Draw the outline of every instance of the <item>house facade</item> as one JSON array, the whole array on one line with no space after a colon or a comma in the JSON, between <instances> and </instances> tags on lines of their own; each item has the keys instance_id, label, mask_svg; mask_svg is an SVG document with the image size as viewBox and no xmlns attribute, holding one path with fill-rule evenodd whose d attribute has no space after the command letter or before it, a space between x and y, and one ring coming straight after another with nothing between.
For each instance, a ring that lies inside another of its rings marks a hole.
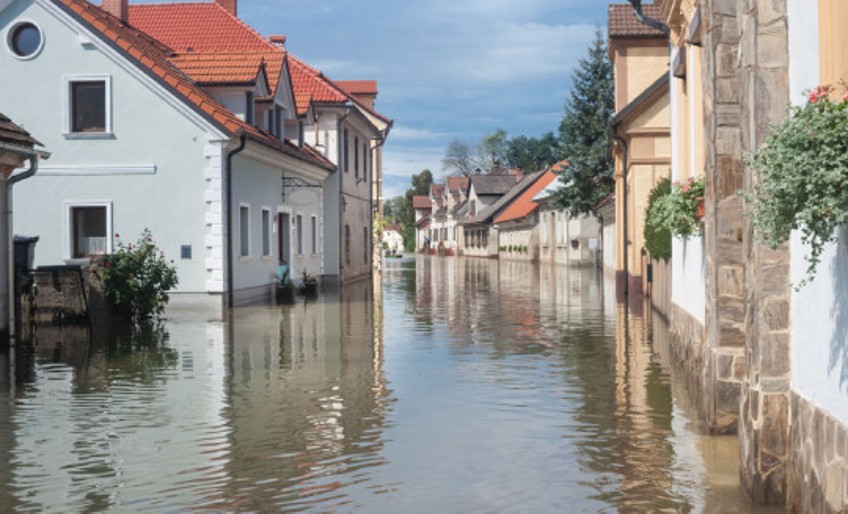
<instances>
[{"instance_id":1,"label":"house facade","mask_svg":"<svg viewBox=\"0 0 848 514\"><path fill-rule=\"evenodd\" d=\"M472 175L470 179L468 196L466 204L463 208L464 214L458 223L462 229L462 239L459 243L459 248L462 255L481 257L497 257L499 252L498 233L492 222L495 215L499 212L506 202L500 200L518 183L519 175L513 174L487 174L485 175Z\"/></svg>"},{"instance_id":2,"label":"house facade","mask_svg":"<svg viewBox=\"0 0 848 514\"><path fill-rule=\"evenodd\" d=\"M430 232L430 215L432 211L432 205L429 196L425 195L417 195L413 197L413 201L415 236L415 241L414 250L418 253L422 252L428 249L429 243L431 239Z\"/></svg>"},{"instance_id":3,"label":"house facade","mask_svg":"<svg viewBox=\"0 0 848 514\"><path fill-rule=\"evenodd\" d=\"M396 253L402 253L404 249L404 240L400 226L395 223L384 228L382 232L382 245L383 249Z\"/></svg>"},{"instance_id":4,"label":"house facade","mask_svg":"<svg viewBox=\"0 0 848 514\"><path fill-rule=\"evenodd\" d=\"M549 169L545 172L536 176L535 180L520 194L515 197L494 219L498 232L498 242L499 258L503 259L540 262L542 248L542 238L549 235L547 231L547 225L542 225L543 216L535 197L548 186L556 183L558 176L555 171Z\"/></svg>"},{"instance_id":5,"label":"house facade","mask_svg":"<svg viewBox=\"0 0 848 514\"><path fill-rule=\"evenodd\" d=\"M612 121L616 203L617 259L616 272L618 288L640 296L645 288L646 270L651 258L644 249L644 215L650 192L661 179L670 175L671 154L668 81L668 40L662 32L643 25L633 16L632 7L627 4L609 6L609 53L614 72L615 88L615 115ZM643 5L646 15L657 17L661 14L660 4Z\"/></svg>"},{"instance_id":6,"label":"house facade","mask_svg":"<svg viewBox=\"0 0 848 514\"><path fill-rule=\"evenodd\" d=\"M306 142L305 128L318 116L314 101L292 89L292 64L285 50L251 30L235 17L235 3L135 5L109 0L100 8L82 0L41 0L10 3L0 13L0 30L9 35L24 26L39 34L40 44L32 53L19 56L12 50L0 54L2 68L32 80L2 83L0 93L27 126L44 131L46 144L55 146L55 159L20 193L18 233L41 235L35 264L87 263L89 256L113 251L118 240L130 242L147 226L168 259L174 259L180 282L174 299L199 297L237 303L268 296L279 260L286 260L296 277L304 273L332 278L337 269L328 265L327 242L341 240L326 222L327 203L339 203L329 179L338 175L336 166L323 150ZM240 30L222 39L211 19ZM27 98L35 93L40 99L37 105ZM56 116L33 116L48 111Z\"/></svg>"}]
</instances>

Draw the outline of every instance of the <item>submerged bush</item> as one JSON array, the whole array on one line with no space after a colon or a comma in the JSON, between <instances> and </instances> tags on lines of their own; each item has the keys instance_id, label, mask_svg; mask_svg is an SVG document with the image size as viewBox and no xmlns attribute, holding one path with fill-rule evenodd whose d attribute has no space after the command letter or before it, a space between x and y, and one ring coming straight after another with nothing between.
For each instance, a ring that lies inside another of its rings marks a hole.
<instances>
[{"instance_id":1,"label":"submerged bush","mask_svg":"<svg viewBox=\"0 0 848 514\"><path fill-rule=\"evenodd\" d=\"M159 317L169 299L167 292L177 285L178 280L175 266L165 260L164 254L153 241L150 230L145 228L140 237L135 243L126 244L120 241L119 234L114 234L117 241L117 251L105 258L103 279L105 292L111 300L120 316L135 324Z\"/></svg>"}]
</instances>

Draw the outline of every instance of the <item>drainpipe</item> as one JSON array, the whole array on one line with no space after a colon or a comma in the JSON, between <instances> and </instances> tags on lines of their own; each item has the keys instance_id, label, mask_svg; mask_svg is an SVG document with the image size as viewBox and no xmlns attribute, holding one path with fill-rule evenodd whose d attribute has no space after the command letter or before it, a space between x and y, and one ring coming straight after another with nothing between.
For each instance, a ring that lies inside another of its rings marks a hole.
<instances>
[{"instance_id":1,"label":"drainpipe","mask_svg":"<svg viewBox=\"0 0 848 514\"><path fill-rule=\"evenodd\" d=\"M628 164L628 147L626 141L618 135L617 129L617 125L611 126L612 138L621 145L623 153L623 185L622 214L623 236L622 240L623 244L622 253L623 251L624 279L624 291L625 296L629 294L629 274L628 251L628 225L627 202L627 192L628 188L627 184Z\"/></svg>"},{"instance_id":2,"label":"drainpipe","mask_svg":"<svg viewBox=\"0 0 848 514\"><path fill-rule=\"evenodd\" d=\"M234 156L243 151L246 145L246 135L242 132L240 135L239 146L231 151L227 153L226 174L226 207L224 210L226 218L225 224L227 232L227 293L228 297L227 302L228 307L232 308L234 303L233 298L234 291L233 280L233 245L234 243L232 225L232 164Z\"/></svg>"},{"instance_id":3,"label":"drainpipe","mask_svg":"<svg viewBox=\"0 0 848 514\"><path fill-rule=\"evenodd\" d=\"M8 260L6 272L9 290L7 294L8 326L10 344L14 344L16 336L15 328L16 324L14 293L15 274L14 265L13 215L12 192L14 184L31 177L37 172L40 157L46 159L51 155L47 152L42 152L33 150L29 151L10 145L0 144L0 150L29 158L30 166L26 171L9 177L6 182L6 208L5 212L7 227L7 256Z\"/></svg>"}]
</instances>

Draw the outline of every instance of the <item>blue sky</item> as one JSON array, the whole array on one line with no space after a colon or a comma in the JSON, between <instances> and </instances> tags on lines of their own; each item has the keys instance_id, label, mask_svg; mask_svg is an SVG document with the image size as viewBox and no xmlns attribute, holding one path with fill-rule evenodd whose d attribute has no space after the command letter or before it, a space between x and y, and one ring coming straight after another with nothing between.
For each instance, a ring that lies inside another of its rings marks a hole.
<instances>
[{"instance_id":1,"label":"blue sky","mask_svg":"<svg viewBox=\"0 0 848 514\"><path fill-rule=\"evenodd\" d=\"M597 26L606 27L607 3L590 0L412 0L404 2L381 0L326 0L322 3L303 0L239 0L239 16L264 35L286 34L288 50L338 80L377 79L379 90L376 109L396 121L384 150L384 197L402 194L409 186L409 176L427 168L442 177L441 159L448 142L456 138L473 143L500 126L512 135L536 136L558 128L573 69L586 52Z\"/></svg>"}]
</instances>

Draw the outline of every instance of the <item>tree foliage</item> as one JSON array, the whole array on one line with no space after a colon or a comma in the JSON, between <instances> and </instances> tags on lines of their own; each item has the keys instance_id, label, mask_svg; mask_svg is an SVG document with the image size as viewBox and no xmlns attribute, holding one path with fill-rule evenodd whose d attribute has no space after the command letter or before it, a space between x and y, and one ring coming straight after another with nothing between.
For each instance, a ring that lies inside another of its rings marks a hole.
<instances>
[{"instance_id":1,"label":"tree foliage","mask_svg":"<svg viewBox=\"0 0 848 514\"><path fill-rule=\"evenodd\" d=\"M477 152L476 167L485 170L491 170L498 166L502 166L506 164L507 159L508 143L507 132L499 127L493 134L484 135L477 146Z\"/></svg>"},{"instance_id":2,"label":"tree foliage","mask_svg":"<svg viewBox=\"0 0 848 514\"><path fill-rule=\"evenodd\" d=\"M442 161L443 170L459 174L463 176L468 176L472 174L477 166L476 161L469 144L458 139L454 139L449 143Z\"/></svg>"},{"instance_id":3,"label":"tree foliage","mask_svg":"<svg viewBox=\"0 0 848 514\"><path fill-rule=\"evenodd\" d=\"M415 212L413 206L413 196L429 195L430 187L433 182L432 172L427 168L411 177L412 186L407 190L403 196L398 196L385 201L383 207L383 219L385 223L396 223L400 225L406 251L414 250L415 240Z\"/></svg>"},{"instance_id":4,"label":"tree foliage","mask_svg":"<svg viewBox=\"0 0 848 514\"><path fill-rule=\"evenodd\" d=\"M671 194L672 189L670 179L666 177L660 180L655 187L649 194L648 203L645 213L644 235L645 247L654 259L662 259L667 261L672 255L672 242L671 231L661 223L656 213L657 205L661 199L666 197Z\"/></svg>"},{"instance_id":5,"label":"tree foliage","mask_svg":"<svg viewBox=\"0 0 848 514\"><path fill-rule=\"evenodd\" d=\"M540 138L522 136L517 136L508 140L507 144L506 159L507 165L512 168L518 168L528 172L538 171L554 164L559 160L559 142L552 132L548 132Z\"/></svg>"},{"instance_id":6,"label":"tree foliage","mask_svg":"<svg viewBox=\"0 0 848 514\"><path fill-rule=\"evenodd\" d=\"M610 156L608 124L614 111L614 89L612 67L608 59L606 45L599 28L587 56L580 60L578 68L573 76L573 87L565 106L565 111L559 129L562 146L561 153L570 164L566 172L561 175L561 186L557 194L559 204L574 216L592 213L595 205L611 193L614 187L613 165Z\"/></svg>"}]
</instances>

